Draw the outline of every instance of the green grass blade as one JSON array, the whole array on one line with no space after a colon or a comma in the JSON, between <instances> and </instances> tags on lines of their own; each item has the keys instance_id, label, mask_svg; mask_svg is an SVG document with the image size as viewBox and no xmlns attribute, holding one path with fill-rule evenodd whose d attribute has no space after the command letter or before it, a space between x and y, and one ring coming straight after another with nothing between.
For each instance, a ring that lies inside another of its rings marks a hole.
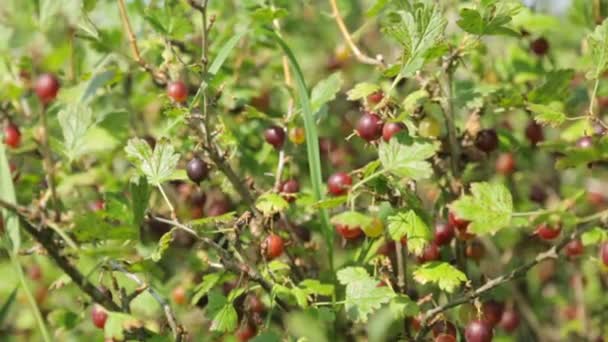
<instances>
[{"instance_id":1,"label":"green grass blade","mask_svg":"<svg viewBox=\"0 0 608 342\"><path fill-rule=\"evenodd\" d=\"M244 31L237 33L233 36L226 42L224 44L220 49L213 62L210 66L208 72L211 74L216 75L219 70L231 52L239 41L248 31Z\"/></svg>"},{"instance_id":2,"label":"green grass blade","mask_svg":"<svg viewBox=\"0 0 608 342\"><path fill-rule=\"evenodd\" d=\"M296 90L302 114L305 127L307 154L310 175L313 187L313 195L317 201L322 200L324 196L322 175L321 172L321 162L318 141L318 135L307 87L300 67L292 51L279 35L270 30L272 36L277 42L283 50L288 59L294 74L294 79L296 83ZM325 209L320 210L324 235L328 249L330 262L330 266L333 271L333 231L329 222L329 216Z\"/></svg>"},{"instance_id":3,"label":"green grass blade","mask_svg":"<svg viewBox=\"0 0 608 342\"><path fill-rule=\"evenodd\" d=\"M16 297L16 296L18 288L17 286L11 293L4 303L0 309L0 325L4 322L8 313L8 312Z\"/></svg>"}]
</instances>

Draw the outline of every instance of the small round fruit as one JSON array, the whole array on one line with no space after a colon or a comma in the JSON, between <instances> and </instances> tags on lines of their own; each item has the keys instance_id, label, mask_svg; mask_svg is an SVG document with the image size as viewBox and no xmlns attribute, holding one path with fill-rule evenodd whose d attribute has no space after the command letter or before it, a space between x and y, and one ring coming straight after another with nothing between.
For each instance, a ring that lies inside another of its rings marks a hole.
<instances>
[{"instance_id":1,"label":"small round fruit","mask_svg":"<svg viewBox=\"0 0 608 342\"><path fill-rule=\"evenodd\" d=\"M229 201L227 199L223 198L218 198L213 200L212 200L205 209L205 214L209 217L213 217L222 215L226 213L230 210L231 205Z\"/></svg>"},{"instance_id":2,"label":"small round fruit","mask_svg":"<svg viewBox=\"0 0 608 342\"><path fill-rule=\"evenodd\" d=\"M457 229L461 231L465 231L471 222L466 220L457 217L455 213L451 212L449 212L448 219L448 223Z\"/></svg>"},{"instance_id":3,"label":"small round fruit","mask_svg":"<svg viewBox=\"0 0 608 342\"><path fill-rule=\"evenodd\" d=\"M21 135L20 131L18 127L12 123L10 123L4 127L4 143L8 146L13 148L17 148L20 145L21 141Z\"/></svg>"},{"instance_id":4,"label":"small round fruit","mask_svg":"<svg viewBox=\"0 0 608 342\"><path fill-rule=\"evenodd\" d=\"M565 252L568 257L573 258L577 257L583 254L584 252L584 246L581 240L577 238L577 239L572 240L567 244L565 248Z\"/></svg>"},{"instance_id":5,"label":"small round fruit","mask_svg":"<svg viewBox=\"0 0 608 342\"><path fill-rule=\"evenodd\" d=\"M583 136L577 141L576 146L579 148L583 149L587 149L593 147L593 138L589 136Z\"/></svg>"},{"instance_id":6,"label":"small round fruit","mask_svg":"<svg viewBox=\"0 0 608 342\"><path fill-rule=\"evenodd\" d=\"M91 312L91 318L93 323L97 328L102 329L106 326L105 325L108 315L105 309L101 306L97 304L94 304L94 305Z\"/></svg>"},{"instance_id":7,"label":"small round fruit","mask_svg":"<svg viewBox=\"0 0 608 342\"><path fill-rule=\"evenodd\" d=\"M382 135L382 125L381 118L377 115L373 113L365 112L360 118L357 123L356 127L356 131L359 136L363 139L369 142L376 140Z\"/></svg>"},{"instance_id":8,"label":"small round fruit","mask_svg":"<svg viewBox=\"0 0 608 342\"><path fill-rule=\"evenodd\" d=\"M30 278L31 279L35 281L39 281L42 277L42 270L40 266L35 264L28 268L28 275Z\"/></svg>"},{"instance_id":9,"label":"small round fruit","mask_svg":"<svg viewBox=\"0 0 608 342\"><path fill-rule=\"evenodd\" d=\"M275 125L270 127L265 130L264 135L266 142L274 146L275 149L279 149L283 146L285 138L285 133L284 129L280 127Z\"/></svg>"},{"instance_id":10,"label":"small round fruit","mask_svg":"<svg viewBox=\"0 0 608 342\"><path fill-rule=\"evenodd\" d=\"M53 74L47 73L38 77L35 84L34 89L36 94L41 102L45 104L49 103L55 99L60 88L60 84L57 78Z\"/></svg>"},{"instance_id":11,"label":"small round fruit","mask_svg":"<svg viewBox=\"0 0 608 342\"><path fill-rule=\"evenodd\" d=\"M188 95L188 90L186 84L182 81L175 81L167 84L167 88L166 90L169 97L176 102L181 103L185 101L187 99Z\"/></svg>"},{"instance_id":12,"label":"small round fruit","mask_svg":"<svg viewBox=\"0 0 608 342\"><path fill-rule=\"evenodd\" d=\"M283 239L279 236L275 234L271 234L266 238L265 243L266 257L270 260L274 259L282 255L284 248L284 243Z\"/></svg>"},{"instance_id":13,"label":"small round fruit","mask_svg":"<svg viewBox=\"0 0 608 342\"><path fill-rule=\"evenodd\" d=\"M400 122L388 122L383 125L382 132L382 136L384 141L388 142L393 136L406 128L405 124L404 124Z\"/></svg>"},{"instance_id":14,"label":"small round fruit","mask_svg":"<svg viewBox=\"0 0 608 342\"><path fill-rule=\"evenodd\" d=\"M303 128L299 127L294 127L296 128L292 128L289 132L289 138L291 142L297 145L299 145L305 142L305 131Z\"/></svg>"},{"instance_id":15,"label":"small round fruit","mask_svg":"<svg viewBox=\"0 0 608 342\"><path fill-rule=\"evenodd\" d=\"M380 90L379 90L367 96L367 101L372 104L376 104L380 103L383 99L384 97L384 93Z\"/></svg>"},{"instance_id":16,"label":"small round fruit","mask_svg":"<svg viewBox=\"0 0 608 342\"><path fill-rule=\"evenodd\" d=\"M239 342L246 342L253 338L256 334L257 332L255 327L251 324L247 322L247 323L241 325L235 334L236 337Z\"/></svg>"},{"instance_id":17,"label":"small round fruit","mask_svg":"<svg viewBox=\"0 0 608 342\"><path fill-rule=\"evenodd\" d=\"M474 320L467 325L465 331L465 338L467 342L491 342L493 338L493 334L492 327L488 324L483 321L479 320Z\"/></svg>"},{"instance_id":18,"label":"small round fruit","mask_svg":"<svg viewBox=\"0 0 608 342\"><path fill-rule=\"evenodd\" d=\"M600 246L600 259L606 267L607 265L608 267L608 242L604 243Z\"/></svg>"},{"instance_id":19,"label":"small round fruit","mask_svg":"<svg viewBox=\"0 0 608 342\"><path fill-rule=\"evenodd\" d=\"M561 226L557 225L559 226L554 227L549 225L545 223L537 225L536 233L541 239L546 240L552 240L556 238L560 234L561 230Z\"/></svg>"},{"instance_id":20,"label":"small round fruit","mask_svg":"<svg viewBox=\"0 0 608 342\"><path fill-rule=\"evenodd\" d=\"M186 293L185 289L181 286L176 286L173 290L171 294L173 300L176 304L181 305L185 304L186 302Z\"/></svg>"},{"instance_id":21,"label":"small round fruit","mask_svg":"<svg viewBox=\"0 0 608 342\"><path fill-rule=\"evenodd\" d=\"M89 203L89 209L94 212L96 212L101 211L105 209L105 201L102 199L98 199Z\"/></svg>"},{"instance_id":22,"label":"small round fruit","mask_svg":"<svg viewBox=\"0 0 608 342\"><path fill-rule=\"evenodd\" d=\"M587 200L590 204L594 206L601 207L605 205L608 201L608 197L604 196L601 192L595 191L588 191L587 194Z\"/></svg>"},{"instance_id":23,"label":"small round fruit","mask_svg":"<svg viewBox=\"0 0 608 342\"><path fill-rule=\"evenodd\" d=\"M198 184L205 179L208 175L208 167L206 163L201 159L197 157L194 157L187 163L186 168L186 172L189 179L194 183Z\"/></svg>"},{"instance_id":24,"label":"small round fruit","mask_svg":"<svg viewBox=\"0 0 608 342\"><path fill-rule=\"evenodd\" d=\"M507 309L503 312L501 320L499 324L500 327L504 330L508 332L513 332L519 325L520 321L518 312L515 309L511 308L512 309Z\"/></svg>"},{"instance_id":25,"label":"small round fruit","mask_svg":"<svg viewBox=\"0 0 608 342\"><path fill-rule=\"evenodd\" d=\"M335 226L336 230L344 239L349 240L354 240L360 237L363 233L363 231L358 227L351 228L345 225L337 224Z\"/></svg>"},{"instance_id":26,"label":"small round fruit","mask_svg":"<svg viewBox=\"0 0 608 342\"><path fill-rule=\"evenodd\" d=\"M427 117L420 121L418 128L418 132L422 137L431 138L435 138L439 136L441 132L441 129L438 121L432 117L427 116Z\"/></svg>"},{"instance_id":27,"label":"small round fruit","mask_svg":"<svg viewBox=\"0 0 608 342\"><path fill-rule=\"evenodd\" d=\"M263 313L265 310L265 306L264 304L257 295L249 295L247 298L246 303L246 307L252 312L259 313Z\"/></svg>"},{"instance_id":28,"label":"small round fruit","mask_svg":"<svg viewBox=\"0 0 608 342\"><path fill-rule=\"evenodd\" d=\"M327 184L329 193L335 196L339 196L343 195L347 193L349 188L352 184L352 179L348 173L342 172L338 172L331 175L328 179Z\"/></svg>"},{"instance_id":29,"label":"small round fruit","mask_svg":"<svg viewBox=\"0 0 608 342\"><path fill-rule=\"evenodd\" d=\"M365 235L371 238L374 238L380 236L384 231L384 226L382 221L378 218L374 218L371 224L363 229Z\"/></svg>"},{"instance_id":30,"label":"small round fruit","mask_svg":"<svg viewBox=\"0 0 608 342\"><path fill-rule=\"evenodd\" d=\"M291 202L295 201L296 198L294 194L295 194L299 192L299 185L298 181L294 179L290 179L282 183L280 187L280 191L284 194L283 197L286 201Z\"/></svg>"},{"instance_id":31,"label":"small round fruit","mask_svg":"<svg viewBox=\"0 0 608 342\"><path fill-rule=\"evenodd\" d=\"M481 313L482 311L482 320L487 323L492 327L496 326L501 320L504 310L504 304L491 299L490 301L483 303Z\"/></svg>"},{"instance_id":32,"label":"small round fruit","mask_svg":"<svg viewBox=\"0 0 608 342\"><path fill-rule=\"evenodd\" d=\"M475 146L480 150L489 153L495 150L498 146L498 137L496 131L492 129L486 129L480 131L477 135L475 141Z\"/></svg>"},{"instance_id":33,"label":"small round fruit","mask_svg":"<svg viewBox=\"0 0 608 342\"><path fill-rule=\"evenodd\" d=\"M529 199L539 204L544 204L547 198L547 194L546 192L541 186L537 185L533 185L530 190Z\"/></svg>"},{"instance_id":34,"label":"small round fruit","mask_svg":"<svg viewBox=\"0 0 608 342\"><path fill-rule=\"evenodd\" d=\"M435 226L434 241L437 245L441 246L450 244L455 234L453 226L444 222L438 222Z\"/></svg>"},{"instance_id":35,"label":"small round fruit","mask_svg":"<svg viewBox=\"0 0 608 342\"><path fill-rule=\"evenodd\" d=\"M525 131L525 135L526 137L534 147L536 145L540 142L544 140L544 134L542 126L535 121L531 120L526 127Z\"/></svg>"},{"instance_id":36,"label":"small round fruit","mask_svg":"<svg viewBox=\"0 0 608 342\"><path fill-rule=\"evenodd\" d=\"M466 248L465 253L467 257L477 261L481 260L485 254L485 249L482 244L476 241L474 241L469 244L468 244Z\"/></svg>"},{"instance_id":37,"label":"small round fruit","mask_svg":"<svg viewBox=\"0 0 608 342\"><path fill-rule=\"evenodd\" d=\"M424 263L432 261L439 260L440 258L440 251L438 245L433 242L429 243L431 244L426 245L424 249L422 254L418 258L419 263Z\"/></svg>"},{"instance_id":38,"label":"small round fruit","mask_svg":"<svg viewBox=\"0 0 608 342\"><path fill-rule=\"evenodd\" d=\"M530 44L530 48L534 54L538 56L542 56L546 55L549 49L549 42L543 37L539 37L531 42Z\"/></svg>"},{"instance_id":39,"label":"small round fruit","mask_svg":"<svg viewBox=\"0 0 608 342\"><path fill-rule=\"evenodd\" d=\"M433 324L432 329L433 335L434 337L438 337L439 335L444 334L455 336L456 334L456 327L451 322L444 320L440 320Z\"/></svg>"},{"instance_id":40,"label":"small round fruit","mask_svg":"<svg viewBox=\"0 0 608 342\"><path fill-rule=\"evenodd\" d=\"M496 171L506 176L511 174L514 172L516 164L514 155L511 153L503 153L498 156L498 157L496 161Z\"/></svg>"}]
</instances>

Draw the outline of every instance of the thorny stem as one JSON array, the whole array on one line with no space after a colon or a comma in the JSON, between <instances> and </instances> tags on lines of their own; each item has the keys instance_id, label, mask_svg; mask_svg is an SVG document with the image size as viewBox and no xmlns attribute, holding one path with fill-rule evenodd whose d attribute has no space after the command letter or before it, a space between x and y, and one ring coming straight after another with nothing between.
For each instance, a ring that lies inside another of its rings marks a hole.
<instances>
[{"instance_id":1,"label":"thorny stem","mask_svg":"<svg viewBox=\"0 0 608 342\"><path fill-rule=\"evenodd\" d=\"M48 125L47 120L46 105L42 110L40 117L40 119L42 130L40 145L43 158L43 165L47 175L46 179L50 190L55 214L55 221L59 221L61 213L60 212L59 203L56 190L55 179L54 164L52 160L52 155L50 147L48 143Z\"/></svg>"}]
</instances>

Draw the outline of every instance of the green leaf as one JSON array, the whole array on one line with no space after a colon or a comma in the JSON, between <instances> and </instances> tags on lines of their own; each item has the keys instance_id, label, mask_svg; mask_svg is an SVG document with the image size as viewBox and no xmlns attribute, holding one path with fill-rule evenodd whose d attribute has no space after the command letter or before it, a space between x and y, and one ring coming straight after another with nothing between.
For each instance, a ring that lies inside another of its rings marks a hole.
<instances>
[{"instance_id":1,"label":"green leaf","mask_svg":"<svg viewBox=\"0 0 608 342\"><path fill-rule=\"evenodd\" d=\"M258 8L251 13L251 16L253 20L262 24L270 24L273 20L278 19L287 16L289 12L285 9L281 8L261 7L263 8Z\"/></svg>"},{"instance_id":2,"label":"green leaf","mask_svg":"<svg viewBox=\"0 0 608 342\"><path fill-rule=\"evenodd\" d=\"M403 77L409 77L422 68L428 58L428 53L436 47L443 38L444 31L447 24L446 20L437 6L429 3L418 3L413 6L412 11L399 11L390 16L388 21L382 26L382 31L397 41L403 48L403 55L399 75Z\"/></svg>"},{"instance_id":3,"label":"green leaf","mask_svg":"<svg viewBox=\"0 0 608 342\"><path fill-rule=\"evenodd\" d=\"M107 311L108 317L104 327L104 336L109 339L114 339L119 341L124 340L124 332L132 330L132 328L136 327L140 327L143 325L136 318L128 314L117 312Z\"/></svg>"},{"instance_id":4,"label":"green leaf","mask_svg":"<svg viewBox=\"0 0 608 342\"><path fill-rule=\"evenodd\" d=\"M513 202L511 194L503 184L483 182L485 183L473 183L471 186L471 195L467 195L463 196L451 205L457 216L466 220L472 221L468 228L471 233L479 235L484 235L489 233L494 234L510 224L513 207Z\"/></svg>"},{"instance_id":5,"label":"green leaf","mask_svg":"<svg viewBox=\"0 0 608 342\"><path fill-rule=\"evenodd\" d=\"M194 227L199 226L204 226L211 223L216 223L214 224L223 223L228 223L233 220L236 214L237 213L233 211L223 214L223 215L207 217L202 218L191 221L187 224Z\"/></svg>"},{"instance_id":6,"label":"green leaf","mask_svg":"<svg viewBox=\"0 0 608 342\"><path fill-rule=\"evenodd\" d=\"M379 280L370 277L366 270L360 267L348 267L337 272L337 277L341 284L346 285L345 304L345 309L348 317L357 322L366 322L369 315L380 308L383 304L388 302L396 295L390 287L377 287Z\"/></svg>"},{"instance_id":7,"label":"green leaf","mask_svg":"<svg viewBox=\"0 0 608 342\"><path fill-rule=\"evenodd\" d=\"M90 107L79 102L78 104L70 105L65 109L61 110L58 114L58 120L62 130L64 141L65 154L71 161L79 157L86 151L85 148L84 138L89 130L94 124L94 118L93 113Z\"/></svg>"},{"instance_id":8,"label":"green leaf","mask_svg":"<svg viewBox=\"0 0 608 342\"><path fill-rule=\"evenodd\" d=\"M250 340L252 342L280 342L282 341L281 337L277 333L270 331L264 331L257 336Z\"/></svg>"},{"instance_id":9,"label":"green leaf","mask_svg":"<svg viewBox=\"0 0 608 342\"><path fill-rule=\"evenodd\" d=\"M383 141L379 144L379 158L384 169L396 176L416 180L428 179L432 176L433 170L431 164L425 160L430 158L436 153L440 145L436 142L429 142L425 140L413 140L408 144L403 144L396 139L391 139L388 143Z\"/></svg>"},{"instance_id":10,"label":"green leaf","mask_svg":"<svg viewBox=\"0 0 608 342\"><path fill-rule=\"evenodd\" d=\"M172 229L161 236L163 237L160 238L154 251L149 257L152 261L156 262L160 261L165 252L170 246L171 243L173 239L173 233L175 229L175 228Z\"/></svg>"},{"instance_id":11,"label":"green leaf","mask_svg":"<svg viewBox=\"0 0 608 342\"><path fill-rule=\"evenodd\" d=\"M80 100L81 103L84 103L92 97L94 96L98 89L99 89L107 84L111 81L116 78L116 72L113 70L105 70L107 71L100 72L94 75L88 82L87 86L84 91Z\"/></svg>"},{"instance_id":12,"label":"green leaf","mask_svg":"<svg viewBox=\"0 0 608 342\"><path fill-rule=\"evenodd\" d=\"M462 282L466 282L467 278L465 274L453 266L446 262L439 262L435 261L433 262L428 262L423 264L413 272L413 276L416 281L422 284L431 283L437 284L440 289L449 293L452 293Z\"/></svg>"},{"instance_id":13,"label":"green leaf","mask_svg":"<svg viewBox=\"0 0 608 342\"><path fill-rule=\"evenodd\" d=\"M216 292L211 292L208 297L209 301L207 307L208 314L212 321L210 328L211 331L227 332L231 332L236 329L238 321L237 313L232 303L228 301L226 297Z\"/></svg>"},{"instance_id":14,"label":"green leaf","mask_svg":"<svg viewBox=\"0 0 608 342\"><path fill-rule=\"evenodd\" d=\"M130 161L138 168L141 173L147 177L149 183L158 187L164 181L170 178L175 170L180 155L174 152L174 148L167 140L163 139L156 143L154 150L151 149L149 144L145 140L138 138L134 138L129 140L125 150Z\"/></svg>"},{"instance_id":15,"label":"green leaf","mask_svg":"<svg viewBox=\"0 0 608 342\"><path fill-rule=\"evenodd\" d=\"M144 222L145 212L148 206L149 198L150 194L150 190L149 186L144 177L140 177L131 179L129 186L131 197L131 204L133 220L133 225L139 226Z\"/></svg>"},{"instance_id":16,"label":"green leaf","mask_svg":"<svg viewBox=\"0 0 608 342\"><path fill-rule=\"evenodd\" d=\"M99 240L117 240L121 241L130 240L135 240L139 239L139 227L133 226L130 221L128 224L117 222L113 222L102 213L86 213L76 217L75 222L75 228L71 231L79 242L87 242Z\"/></svg>"},{"instance_id":17,"label":"green leaf","mask_svg":"<svg viewBox=\"0 0 608 342\"><path fill-rule=\"evenodd\" d=\"M271 37L280 45L288 59L293 70L294 77L298 99L303 117L306 135L307 159L314 198L317 201L324 199L323 188L324 190L321 169L321 163L317 129L311 104L308 95L308 91L302 71L293 53L287 45L276 32L271 31ZM332 257L334 233L332 228L329 223L329 217L326 210L321 209L320 212L324 238L327 246L330 258L330 265L334 265Z\"/></svg>"},{"instance_id":18,"label":"green leaf","mask_svg":"<svg viewBox=\"0 0 608 342\"><path fill-rule=\"evenodd\" d=\"M569 95L571 81L574 74L573 69L561 70L551 71L545 75L544 83L539 87L533 90L527 97L530 102L540 104L547 104L553 101L561 101Z\"/></svg>"},{"instance_id":19,"label":"green leaf","mask_svg":"<svg viewBox=\"0 0 608 342\"><path fill-rule=\"evenodd\" d=\"M513 1L506 0L499 3L493 2L482 2L479 9L463 8L460 12L460 18L457 22L457 25L466 32L479 36L486 35L507 35L519 37L519 34L506 26L521 9L522 7L520 3Z\"/></svg>"},{"instance_id":20,"label":"green leaf","mask_svg":"<svg viewBox=\"0 0 608 342\"><path fill-rule=\"evenodd\" d=\"M6 150L3 141L0 141L0 199L1 199L11 204L17 204L13 182L9 165L6 155ZM5 209L0 209L0 220L3 220L4 225L11 248L8 251L16 255L19 251L21 244L21 239L19 227L19 219L15 214Z\"/></svg>"},{"instance_id":21,"label":"green leaf","mask_svg":"<svg viewBox=\"0 0 608 342\"><path fill-rule=\"evenodd\" d=\"M389 2L391 0L376 0L376 1L373 6L372 6L367 10L366 15L368 17L373 17L379 14L386 6Z\"/></svg>"},{"instance_id":22,"label":"green leaf","mask_svg":"<svg viewBox=\"0 0 608 342\"><path fill-rule=\"evenodd\" d=\"M59 309L53 311L49 313L47 317L49 322L54 326L63 328L69 330L75 327L79 321L79 316L74 312L69 310L63 309Z\"/></svg>"},{"instance_id":23,"label":"green leaf","mask_svg":"<svg viewBox=\"0 0 608 342\"><path fill-rule=\"evenodd\" d=\"M321 80L313 89L311 93L311 108L313 113L317 113L321 108L325 104L335 99L336 95L340 90L343 83L342 75L338 72L331 75L325 79Z\"/></svg>"},{"instance_id":24,"label":"green leaf","mask_svg":"<svg viewBox=\"0 0 608 342\"><path fill-rule=\"evenodd\" d=\"M305 279L299 283L299 287L303 289L307 294L311 295L332 296L334 293L334 286L330 284L322 284L319 280L313 279Z\"/></svg>"},{"instance_id":25,"label":"green leaf","mask_svg":"<svg viewBox=\"0 0 608 342\"><path fill-rule=\"evenodd\" d=\"M467 8L463 8L460 12L460 18L457 22L457 25L466 32L477 35L484 35L484 30L485 24L480 12L474 9Z\"/></svg>"},{"instance_id":26,"label":"green leaf","mask_svg":"<svg viewBox=\"0 0 608 342\"><path fill-rule=\"evenodd\" d=\"M344 225L349 229L353 229L357 228L364 229L370 226L373 222L373 218L364 214L354 211L346 211L332 217L330 222L335 225Z\"/></svg>"},{"instance_id":27,"label":"green leaf","mask_svg":"<svg viewBox=\"0 0 608 342\"><path fill-rule=\"evenodd\" d=\"M599 227L593 227L593 228L585 232L581 236L581 240L584 246L597 245L605 241L608 241L608 231L605 230Z\"/></svg>"},{"instance_id":28,"label":"green leaf","mask_svg":"<svg viewBox=\"0 0 608 342\"><path fill-rule=\"evenodd\" d=\"M351 101L359 100L360 99L365 98L376 91L381 90L379 86L375 84L367 83L364 82L356 84L354 88L347 92L347 99Z\"/></svg>"},{"instance_id":29,"label":"green leaf","mask_svg":"<svg viewBox=\"0 0 608 342\"><path fill-rule=\"evenodd\" d=\"M402 108L404 112L410 114L420 106L423 101L429 97L429 93L424 89L420 89L411 93L406 97L402 103Z\"/></svg>"},{"instance_id":30,"label":"green leaf","mask_svg":"<svg viewBox=\"0 0 608 342\"><path fill-rule=\"evenodd\" d=\"M403 319L407 317L412 317L417 315L420 311L420 309L416 302L412 300L406 295L397 295L389 304L389 309L393 315L394 319Z\"/></svg>"},{"instance_id":31,"label":"green leaf","mask_svg":"<svg viewBox=\"0 0 608 342\"><path fill-rule=\"evenodd\" d=\"M225 277L224 273L211 273L203 276L201 283L195 287L194 291L194 295L192 296L191 303L192 305L196 305L201 298L206 295L209 291L223 280Z\"/></svg>"},{"instance_id":32,"label":"green leaf","mask_svg":"<svg viewBox=\"0 0 608 342\"><path fill-rule=\"evenodd\" d=\"M14 302L16 298L18 287L16 287L16 288L12 290L10 294L6 299L0 308L0 325L1 325L7 316L8 313L10 308Z\"/></svg>"},{"instance_id":33,"label":"green leaf","mask_svg":"<svg viewBox=\"0 0 608 342\"><path fill-rule=\"evenodd\" d=\"M431 241L433 236L431 231L425 222L418 216L414 210L410 210L406 212L401 212L388 217L388 230L389 234L393 240L398 241L406 235L407 239L408 249L417 255L421 255L423 252L426 245Z\"/></svg>"},{"instance_id":34,"label":"green leaf","mask_svg":"<svg viewBox=\"0 0 608 342\"><path fill-rule=\"evenodd\" d=\"M256 204L256 208L262 212L266 216L270 216L276 213L281 212L288 208L289 204L283 197L277 194L273 193L265 193L258 197Z\"/></svg>"},{"instance_id":35,"label":"green leaf","mask_svg":"<svg viewBox=\"0 0 608 342\"><path fill-rule=\"evenodd\" d=\"M562 124L566 120L566 116L562 111L556 110L549 106L545 105L529 103L527 106L528 109L535 114L534 118L538 123L548 125L554 126L558 126Z\"/></svg>"},{"instance_id":36,"label":"green leaf","mask_svg":"<svg viewBox=\"0 0 608 342\"><path fill-rule=\"evenodd\" d=\"M338 207L343 204L346 203L348 197L346 196L340 196L336 197L333 197L322 200L312 204L312 207L316 209L332 209Z\"/></svg>"},{"instance_id":37,"label":"green leaf","mask_svg":"<svg viewBox=\"0 0 608 342\"><path fill-rule=\"evenodd\" d=\"M587 36L587 41L589 45L593 68L592 70L588 72L587 77L593 79L598 79L608 68L608 19L605 19L602 24L597 26L594 31Z\"/></svg>"}]
</instances>

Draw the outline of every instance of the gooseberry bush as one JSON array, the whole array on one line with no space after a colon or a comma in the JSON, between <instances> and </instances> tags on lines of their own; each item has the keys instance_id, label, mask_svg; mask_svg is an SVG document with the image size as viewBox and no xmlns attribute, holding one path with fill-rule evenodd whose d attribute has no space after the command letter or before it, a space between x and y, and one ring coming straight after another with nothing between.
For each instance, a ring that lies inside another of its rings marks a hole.
<instances>
[{"instance_id":1,"label":"gooseberry bush","mask_svg":"<svg viewBox=\"0 0 608 342\"><path fill-rule=\"evenodd\" d=\"M368 341L604 341L608 336L608 38L608 1L572 0L564 13L549 14L515 0L429 1L423 0L4 0L0 12L0 238L0 336L3 341Z\"/></svg>"}]
</instances>

